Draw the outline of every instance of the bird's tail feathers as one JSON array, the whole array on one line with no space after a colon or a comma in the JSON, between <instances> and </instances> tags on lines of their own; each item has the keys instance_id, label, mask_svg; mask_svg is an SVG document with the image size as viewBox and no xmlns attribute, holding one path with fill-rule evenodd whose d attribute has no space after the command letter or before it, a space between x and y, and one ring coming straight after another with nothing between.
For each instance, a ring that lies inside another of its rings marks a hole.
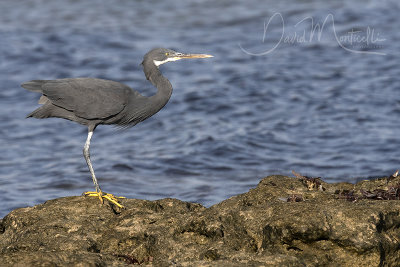
<instances>
[{"instance_id":1,"label":"bird's tail feathers","mask_svg":"<svg viewBox=\"0 0 400 267\"><path fill-rule=\"evenodd\" d=\"M32 112L26 116L26 118L35 117L33 118L41 119L50 117L48 110L49 109L48 105L43 105Z\"/></svg>"},{"instance_id":2,"label":"bird's tail feathers","mask_svg":"<svg viewBox=\"0 0 400 267\"><path fill-rule=\"evenodd\" d=\"M42 91L42 85L47 81L43 80L31 80L33 81L26 82L22 84L21 83L21 88L22 87L28 90L35 92L41 93Z\"/></svg>"}]
</instances>

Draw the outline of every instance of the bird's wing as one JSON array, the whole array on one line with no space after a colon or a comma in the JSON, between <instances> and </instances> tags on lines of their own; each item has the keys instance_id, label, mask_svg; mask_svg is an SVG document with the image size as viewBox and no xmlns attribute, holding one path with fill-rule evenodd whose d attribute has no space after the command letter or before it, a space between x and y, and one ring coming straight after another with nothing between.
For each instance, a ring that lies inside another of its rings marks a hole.
<instances>
[{"instance_id":1,"label":"bird's wing","mask_svg":"<svg viewBox=\"0 0 400 267\"><path fill-rule=\"evenodd\" d=\"M129 87L121 83L108 80L89 78L73 78L69 79L65 79L49 80L42 83L42 93L55 105L74 112L76 116L87 119L102 119L110 117L117 114L123 110L127 102L129 94L134 92Z\"/></svg>"}]
</instances>

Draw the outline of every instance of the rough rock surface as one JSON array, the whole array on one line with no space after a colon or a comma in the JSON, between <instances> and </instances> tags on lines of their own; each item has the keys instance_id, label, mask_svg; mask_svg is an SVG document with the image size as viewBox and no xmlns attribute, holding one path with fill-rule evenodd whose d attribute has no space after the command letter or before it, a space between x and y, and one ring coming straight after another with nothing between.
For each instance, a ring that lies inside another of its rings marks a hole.
<instances>
[{"instance_id":1,"label":"rough rock surface","mask_svg":"<svg viewBox=\"0 0 400 267\"><path fill-rule=\"evenodd\" d=\"M135 264L158 266L363 266L400 266L400 200L378 200L342 197L352 190L360 195L361 190L388 189L391 185L400 183L398 177L387 184L387 180L364 181L354 185L346 183L332 184L321 183L326 190L311 190L299 179L281 176L270 176L263 179L256 188L247 193L235 196L209 208L197 204L171 199L152 201L129 199L121 200L126 209L118 213L108 204L101 205L97 198L69 197L52 200L36 206L14 210L0 221L0 266L125 266Z\"/></svg>"}]
</instances>

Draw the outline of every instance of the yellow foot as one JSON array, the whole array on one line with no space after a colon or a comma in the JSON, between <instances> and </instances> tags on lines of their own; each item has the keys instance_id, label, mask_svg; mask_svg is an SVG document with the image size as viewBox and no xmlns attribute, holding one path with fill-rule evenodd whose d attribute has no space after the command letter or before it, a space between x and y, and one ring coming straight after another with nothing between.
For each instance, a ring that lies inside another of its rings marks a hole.
<instances>
[{"instance_id":1,"label":"yellow foot","mask_svg":"<svg viewBox=\"0 0 400 267\"><path fill-rule=\"evenodd\" d=\"M103 199L106 199L120 208L124 208L118 201L118 199L123 199L126 197L117 197L113 195L108 193L104 193L101 191L99 192L84 192L83 195L87 196L98 197L102 203L104 202Z\"/></svg>"}]
</instances>

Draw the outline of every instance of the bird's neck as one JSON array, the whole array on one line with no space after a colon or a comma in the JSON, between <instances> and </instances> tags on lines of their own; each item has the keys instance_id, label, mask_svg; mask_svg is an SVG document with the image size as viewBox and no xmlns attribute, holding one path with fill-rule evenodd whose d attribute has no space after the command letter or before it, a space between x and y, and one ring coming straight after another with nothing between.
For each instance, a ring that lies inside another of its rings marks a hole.
<instances>
[{"instance_id":1,"label":"bird's neck","mask_svg":"<svg viewBox=\"0 0 400 267\"><path fill-rule=\"evenodd\" d=\"M159 69L154 64L151 66L145 67L144 71L146 75L146 77L157 89L157 93L148 99L152 102L152 106L155 110L155 112L159 111L160 109L164 107L169 100L171 96L173 89L171 84L167 78L163 76Z\"/></svg>"}]
</instances>

